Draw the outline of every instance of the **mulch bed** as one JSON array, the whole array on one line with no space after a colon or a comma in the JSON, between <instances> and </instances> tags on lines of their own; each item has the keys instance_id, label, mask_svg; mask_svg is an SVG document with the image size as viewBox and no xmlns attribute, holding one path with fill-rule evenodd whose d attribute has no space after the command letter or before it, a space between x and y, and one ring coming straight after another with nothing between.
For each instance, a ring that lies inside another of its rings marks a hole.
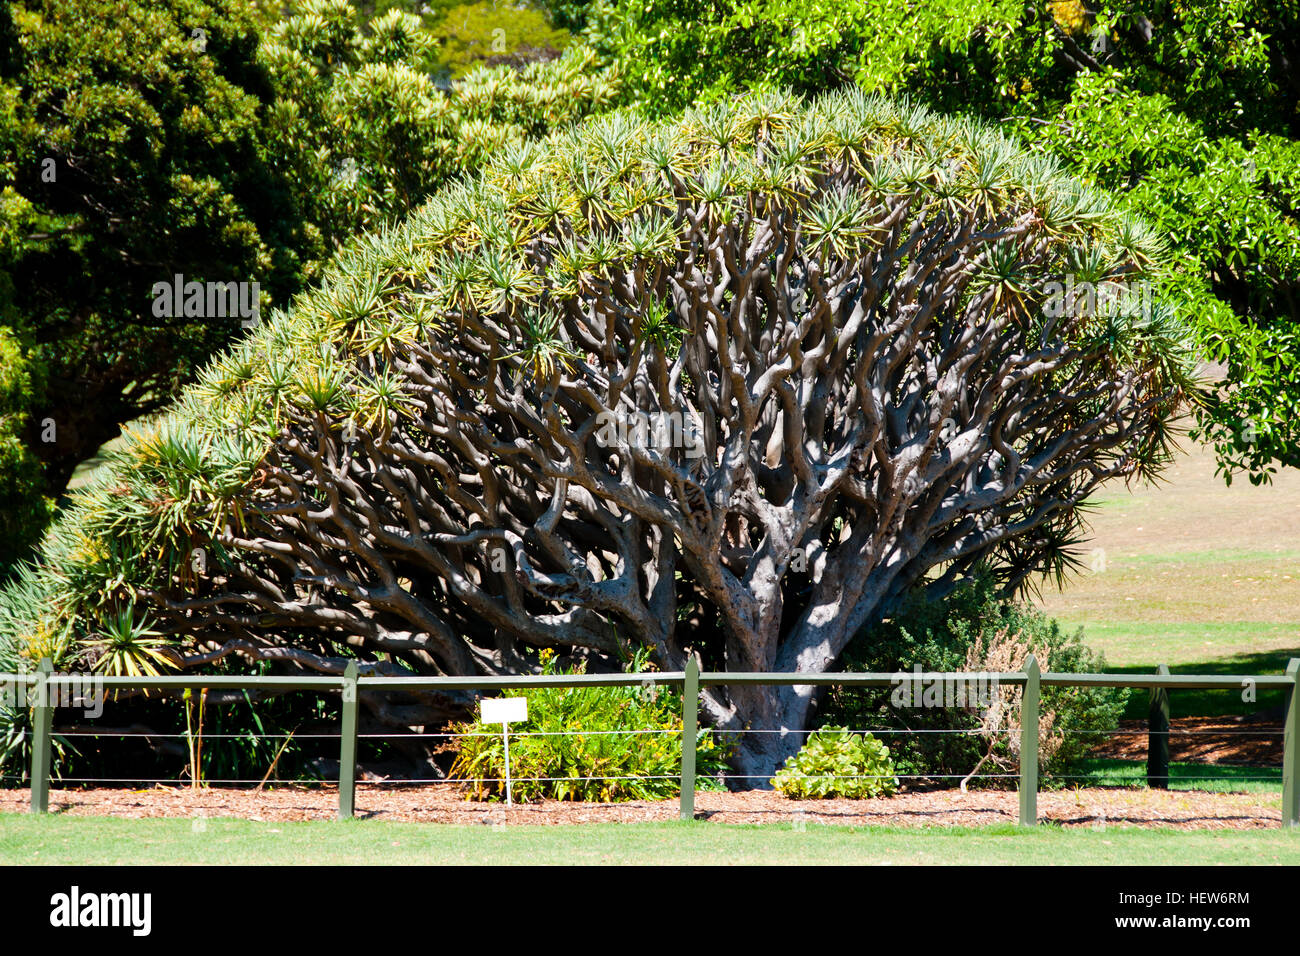
<instances>
[{"instance_id":1,"label":"mulch bed","mask_svg":"<svg viewBox=\"0 0 1300 956\"><path fill-rule=\"evenodd\" d=\"M1016 822L1019 799L1014 791L909 791L886 799L794 801L770 790L739 793L702 792L696 795L697 817L719 823L732 824L943 826L981 826ZM1096 788L1039 793L1039 818L1068 827L1135 826L1198 830L1242 830L1279 827L1281 821L1280 800L1274 795ZM335 818L338 790L325 786L317 788L281 787L259 791L218 788L194 791L185 788L56 790L50 794L50 811L75 816L109 816L129 818L164 818L234 817L260 821L325 820ZM512 826L624 822L668 821L678 818L676 801L587 804L550 801L507 808L500 804L466 801L457 784L388 786L358 784L357 817L384 820ZM0 812L22 812L29 806L26 790L0 790Z\"/></svg>"},{"instance_id":2,"label":"mulch bed","mask_svg":"<svg viewBox=\"0 0 1300 956\"><path fill-rule=\"evenodd\" d=\"M1223 716L1174 718L1170 721L1170 760L1228 765L1280 765L1283 757L1283 728L1281 724L1248 717ZM1147 756L1148 730L1146 721L1122 721L1116 734L1089 753L1094 757L1145 761Z\"/></svg>"},{"instance_id":3,"label":"mulch bed","mask_svg":"<svg viewBox=\"0 0 1300 956\"><path fill-rule=\"evenodd\" d=\"M699 792L696 799L697 817L724 824L979 826L1017 822L1019 796L1013 791L912 791L878 799L795 801L769 790L738 793ZM1039 818L1068 827L1135 826L1198 830L1240 830L1279 827L1281 818L1278 796L1266 794L1232 794L1116 788L1092 788L1039 793ZM55 790L50 795L50 811L75 816L110 816L128 818L169 818L230 817L269 822L334 819L337 811L337 789L331 786L307 787L282 785L262 790L214 787L198 791L172 786L138 790L114 788ZM459 784L394 784L358 783L357 817L384 820L491 825L557 825L591 823L666 821L678 819L676 801L593 804L549 801L506 808L502 804L467 801ZM1170 759L1214 764L1277 765L1282 761L1281 725L1248 718L1192 718L1171 720ZM1146 722L1124 721L1118 733L1090 753L1093 757L1145 761L1147 750ZM0 812L25 812L30 802L27 790L0 790Z\"/></svg>"}]
</instances>

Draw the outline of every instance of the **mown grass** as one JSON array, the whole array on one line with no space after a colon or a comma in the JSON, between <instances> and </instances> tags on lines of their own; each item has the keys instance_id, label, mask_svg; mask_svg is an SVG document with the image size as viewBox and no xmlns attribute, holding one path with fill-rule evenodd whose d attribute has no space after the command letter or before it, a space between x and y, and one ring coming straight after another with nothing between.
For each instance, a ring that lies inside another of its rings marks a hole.
<instances>
[{"instance_id":1,"label":"mown grass","mask_svg":"<svg viewBox=\"0 0 1300 956\"><path fill-rule=\"evenodd\" d=\"M1280 722L1285 701L1285 690L1250 689L1244 686L1240 689L1176 689L1169 692L1170 718L1199 716L1204 717L1248 716L1263 711L1272 711ZM1300 654L1291 651L1281 655L1266 651L1257 653L1243 653L1179 664L1170 668L1172 674L1266 675L1283 673L1289 658ZM1130 693L1123 719L1145 720L1148 716L1150 705L1150 690L1134 688ZM1151 674L1155 668L1140 665L1124 667L1107 666L1111 673L1135 674Z\"/></svg>"},{"instance_id":2,"label":"mown grass","mask_svg":"<svg viewBox=\"0 0 1300 956\"><path fill-rule=\"evenodd\" d=\"M1065 616L1057 616L1062 628L1071 633L1082 627L1088 646L1104 652L1110 665L1152 671L1161 663L1188 669L1221 659L1261 657L1260 666L1284 668L1289 657L1300 656L1300 624L1248 621L1186 621L1174 623L1127 620L1086 620ZM1254 666L1254 662L1243 661L1241 666Z\"/></svg>"},{"instance_id":3,"label":"mown grass","mask_svg":"<svg viewBox=\"0 0 1300 956\"><path fill-rule=\"evenodd\" d=\"M1233 766L1199 763L1171 762L1169 790L1191 790L1218 793L1251 793L1282 794L1281 768L1277 767ZM1146 788L1146 762L1095 758L1081 761L1064 776L1044 776L1044 785L1059 783L1072 787L1122 786L1140 788Z\"/></svg>"},{"instance_id":4,"label":"mown grass","mask_svg":"<svg viewBox=\"0 0 1300 956\"><path fill-rule=\"evenodd\" d=\"M89 817L0 815L0 864L164 864L327 865L360 864L480 865L485 864L717 864L945 864L996 865L1022 863L1064 865L1154 864L1300 864L1300 833L1282 829L1238 832L1181 832L1121 827L1064 829L1051 824L1025 830L1011 825L986 828L941 828L835 827L810 824L800 831L789 824L754 826L695 823L594 824L578 826L465 826L367 821L267 823L224 819L197 821L170 819L133 820Z\"/></svg>"},{"instance_id":5,"label":"mown grass","mask_svg":"<svg viewBox=\"0 0 1300 956\"><path fill-rule=\"evenodd\" d=\"M1163 662L1175 673L1236 674L1279 674L1300 651L1300 470L1283 470L1269 486L1256 487L1240 480L1226 487L1208 450L1189 445L1187 454L1179 457L1160 485L1110 486L1091 503L1092 538L1081 546L1085 570L1070 580L1062 592L1045 586L1037 604L1071 632L1082 627L1087 645L1106 654L1108 671L1120 673L1150 673ZM1179 690L1170 695L1172 717L1246 715L1281 707L1282 692L1260 692L1255 700L1244 700L1240 690ZM1141 720L1147 716L1148 691L1132 692L1124 717Z\"/></svg>"}]
</instances>

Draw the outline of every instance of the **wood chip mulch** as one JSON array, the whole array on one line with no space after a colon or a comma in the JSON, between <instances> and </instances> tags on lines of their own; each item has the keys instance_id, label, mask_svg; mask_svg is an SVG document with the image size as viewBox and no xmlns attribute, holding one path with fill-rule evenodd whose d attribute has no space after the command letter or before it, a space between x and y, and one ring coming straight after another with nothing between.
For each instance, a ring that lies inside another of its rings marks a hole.
<instances>
[{"instance_id":1,"label":"wood chip mulch","mask_svg":"<svg viewBox=\"0 0 1300 956\"><path fill-rule=\"evenodd\" d=\"M969 826L1015 823L1018 813L1018 795L1012 791L941 791L905 792L892 797L863 800L793 801L769 790L738 793L698 792L695 807L699 818L725 824ZM1039 818L1068 827L1133 826L1197 830L1241 830L1278 827L1282 819L1277 795L1094 788L1039 793ZM231 817L261 821L333 820L338 807L335 788L280 787L259 791L215 787L194 792L186 788L57 790L50 792L50 811L75 816L97 815L130 818L206 818ZM545 825L676 820L679 811L676 801L587 804L550 801L507 808L503 804L466 801L456 784L385 786L360 784L356 797L357 817L384 820L487 825ZM29 805L28 790L0 790L0 812L23 812Z\"/></svg>"},{"instance_id":2,"label":"wood chip mulch","mask_svg":"<svg viewBox=\"0 0 1300 956\"><path fill-rule=\"evenodd\" d=\"M1170 722L1170 760L1227 765L1281 765L1283 754L1283 728L1280 723L1242 716L1172 718ZM1122 721L1117 732L1090 752L1090 756L1129 760L1147 760L1148 730L1146 721Z\"/></svg>"}]
</instances>

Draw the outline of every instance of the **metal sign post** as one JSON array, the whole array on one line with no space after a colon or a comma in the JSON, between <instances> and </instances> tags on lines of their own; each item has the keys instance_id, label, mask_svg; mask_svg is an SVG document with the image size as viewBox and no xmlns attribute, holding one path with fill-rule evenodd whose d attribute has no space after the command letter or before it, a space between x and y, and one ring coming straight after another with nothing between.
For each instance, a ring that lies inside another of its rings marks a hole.
<instances>
[{"instance_id":1,"label":"metal sign post","mask_svg":"<svg viewBox=\"0 0 1300 956\"><path fill-rule=\"evenodd\" d=\"M508 807L512 807L512 792L509 757L508 734L508 727L511 722L523 722L527 720L527 697L506 697L508 698L486 699L481 700L481 722L486 723L501 723L505 756L505 771L507 802Z\"/></svg>"}]
</instances>

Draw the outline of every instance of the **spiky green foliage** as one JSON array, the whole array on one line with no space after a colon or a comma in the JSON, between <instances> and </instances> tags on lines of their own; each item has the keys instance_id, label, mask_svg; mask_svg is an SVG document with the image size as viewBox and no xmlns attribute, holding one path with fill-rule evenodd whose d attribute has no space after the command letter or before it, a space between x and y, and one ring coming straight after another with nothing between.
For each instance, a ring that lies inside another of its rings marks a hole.
<instances>
[{"instance_id":1,"label":"spiky green foliage","mask_svg":"<svg viewBox=\"0 0 1300 956\"><path fill-rule=\"evenodd\" d=\"M1179 305L1158 294L1171 266L1153 234L1041 158L1023 156L981 125L854 93L805 102L771 93L656 124L621 114L502 153L479 178L450 186L402 226L356 244L325 282L212 365L165 417L135 437L51 534L40 563L17 585L47 592L6 628L10 641L67 627L82 647L101 622L131 606L190 654L280 656L330 670L344 647L389 671L498 672L528 667L527 648L560 647L614 663L645 646L660 667L678 669L693 652L717 668L818 670L833 666L853 634L923 581L942 591L985 562L1012 588L1067 561L1081 503L1102 480L1157 472L1169 453L1169 422L1194 383ZM707 714L722 728L807 726L808 690L735 687L705 693ZM1087 299L1060 304L1051 285L1086 266L1102 285L1153 282L1150 309L1107 309ZM769 733L743 740L739 766L769 777L797 741Z\"/></svg>"}]
</instances>

